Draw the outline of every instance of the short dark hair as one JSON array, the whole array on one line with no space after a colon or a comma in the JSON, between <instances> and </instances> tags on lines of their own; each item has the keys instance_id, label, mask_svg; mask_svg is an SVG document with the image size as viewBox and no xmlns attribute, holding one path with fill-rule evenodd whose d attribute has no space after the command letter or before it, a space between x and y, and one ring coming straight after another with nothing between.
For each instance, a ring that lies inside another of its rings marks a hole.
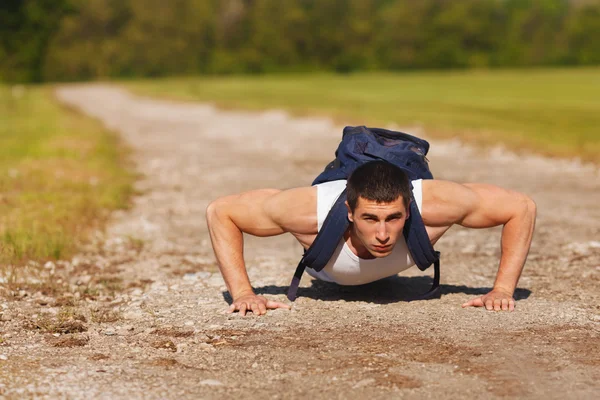
<instances>
[{"instance_id":1,"label":"short dark hair","mask_svg":"<svg viewBox=\"0 0 600 400\"><path fill-rule=\"evenodd\" d=\"M407 210L411 197L411 193L409 181L407 174L400 168L386 161L380 160L365 163L357 168L352 172L347 181L347 202L353 213L358 203L359 197L380 203L390 203L402 196L404 206Z\"/></svg>"}]
</instances>

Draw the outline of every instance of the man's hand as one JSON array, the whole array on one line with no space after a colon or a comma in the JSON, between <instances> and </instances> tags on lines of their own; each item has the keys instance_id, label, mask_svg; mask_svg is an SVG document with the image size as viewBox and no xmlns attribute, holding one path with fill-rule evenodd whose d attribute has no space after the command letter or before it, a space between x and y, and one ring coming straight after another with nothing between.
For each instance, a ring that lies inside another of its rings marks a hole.
<instances>
[{"instance_id":1,"label":"man's hand","mask_svg":"<svg viewBox=\"0 0 600 400\"><path fill-rule=\"evenodd\" d=\"M247 311L252 311L253 314L258 315L265 315L268 309L274 309L281 308L290 309L291 307L286 304L266 299L265 297L254 294L248 294L239 297L233 301L227 312L232 313L237 310L243 316L245 316Z\"/></svg>"},{"instance_id":2,"label":"man's hand","mask_svg":"<svg viewBox=\"0 0 600 400\"><path fill-rule=\"evenodd\" d=\"M463 308L470 307L485 307L489 311L514 311L515 305L515 301L511 294L502 290L498 289L494 289L485 295L470 300L462 305Z\"/></svg>"}]
</instances>

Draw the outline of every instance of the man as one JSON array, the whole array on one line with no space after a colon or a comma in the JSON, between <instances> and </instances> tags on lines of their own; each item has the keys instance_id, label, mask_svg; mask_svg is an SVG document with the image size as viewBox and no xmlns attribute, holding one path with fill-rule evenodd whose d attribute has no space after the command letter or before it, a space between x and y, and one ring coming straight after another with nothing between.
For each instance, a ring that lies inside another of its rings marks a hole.
<instances>
[{"instance_id":1,"label":"man","mask_svg":"<svg viewBox=\"0 0 600 400\"><path fill-rule=\"evenodd\" d=\"M328 264L322 271L306 270L313 277L346 285L363 284L394 275L414 264L408 250L402 233L408 214L411 186L403 170L385 161L373 161L358 167L346 181L334 181L313 186L286 190L262 189L219 198L207 207L207 220L212 243L220 269L233 300L228 312L238 311L244 316L248 310L258 315L266 314L267 309L291 308L285 304L269 300L254 293L247 274L243 257L243 233L263 237L290 233L307 249L315 238L329 210L346 186L349 227ZM463 307L484 307L488 310L514 311L515 301L512 297L525 262L533 235L536 213L536 204L526 195L487 184L461 184L440 180L418 180L412 182L414 198L421 213L430 240L433 245L454 223L469 228L485 228L503 225L501 244L502 249L498 273L492 290L488 293L464 303Z\"/></svg>"}]
</instances>

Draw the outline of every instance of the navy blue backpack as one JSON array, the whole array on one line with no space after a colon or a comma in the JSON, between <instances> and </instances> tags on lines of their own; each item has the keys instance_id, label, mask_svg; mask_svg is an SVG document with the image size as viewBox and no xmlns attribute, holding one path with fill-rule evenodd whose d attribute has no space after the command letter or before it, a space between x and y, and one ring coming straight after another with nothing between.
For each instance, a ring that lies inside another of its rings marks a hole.
<instances>
[{"instance_id":1,"label":"navy blue backpack","mask_svg":"<svg viewBox=\"0 0 600 400\"><path fill-rule=\"evenodd\" d=\"M364 126L352 127L344 127L342 140L335 153L336 157L314 181L312 185L337 180L347 179L354 169L367 162L377 160L385 160L404 170L410 180L425 179L433 179L426 157L429 149L429 142L405 133L377 128L368 128ZM288 299L294 302L302 274L307 266L319 272L326 266L349 225L345 203L347 197L345 189L333 205L313 243L305 252L298 265L288 291ZM424 299L433 297L439 293L440 268L439 263L440 253L434 250L428 236L421 216L415 201L411 198L410 207L410 215L405 225L403 233L411 256L420 270L425 270L433 264L435 272L432 288L425 294L414 299Z\"/></svg>"}]
</instances>

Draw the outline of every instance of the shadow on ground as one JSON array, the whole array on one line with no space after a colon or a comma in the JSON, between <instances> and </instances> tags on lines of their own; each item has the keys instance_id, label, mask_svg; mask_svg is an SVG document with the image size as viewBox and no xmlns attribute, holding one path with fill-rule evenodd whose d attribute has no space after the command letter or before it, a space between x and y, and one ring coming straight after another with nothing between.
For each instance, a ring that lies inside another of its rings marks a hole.
<instances>
[{"instance_id":1,"label":"shadow on ground","mask_svg":"<svg viewBox=\"0 0 600 400\"><path fill-rule=\"evenodd\" d=\"M413 277L393 276L369 284L354 286L343 286L318 280L311 280L311 287L299 287L298 292L298 297L307 297L317 300L332 301L343 300L348 301L369 302L379 304L387 304L397 302L404 302L417 301L416 298L428 291L431 287L433 278L424 276ZM439 297L444 294L461 293L474 296L486 294L493 289L489 287L471 287L460 285L441 284ZM288 286L268 285L254 288L256 294L263 295L276 295L287 294ZM531 295L531 291L527 289L517 289L514 294L515 300L527 299ZM228 292L222 292L223 298L231 305L232 299Z\"/></svg>"}]
</instances>

